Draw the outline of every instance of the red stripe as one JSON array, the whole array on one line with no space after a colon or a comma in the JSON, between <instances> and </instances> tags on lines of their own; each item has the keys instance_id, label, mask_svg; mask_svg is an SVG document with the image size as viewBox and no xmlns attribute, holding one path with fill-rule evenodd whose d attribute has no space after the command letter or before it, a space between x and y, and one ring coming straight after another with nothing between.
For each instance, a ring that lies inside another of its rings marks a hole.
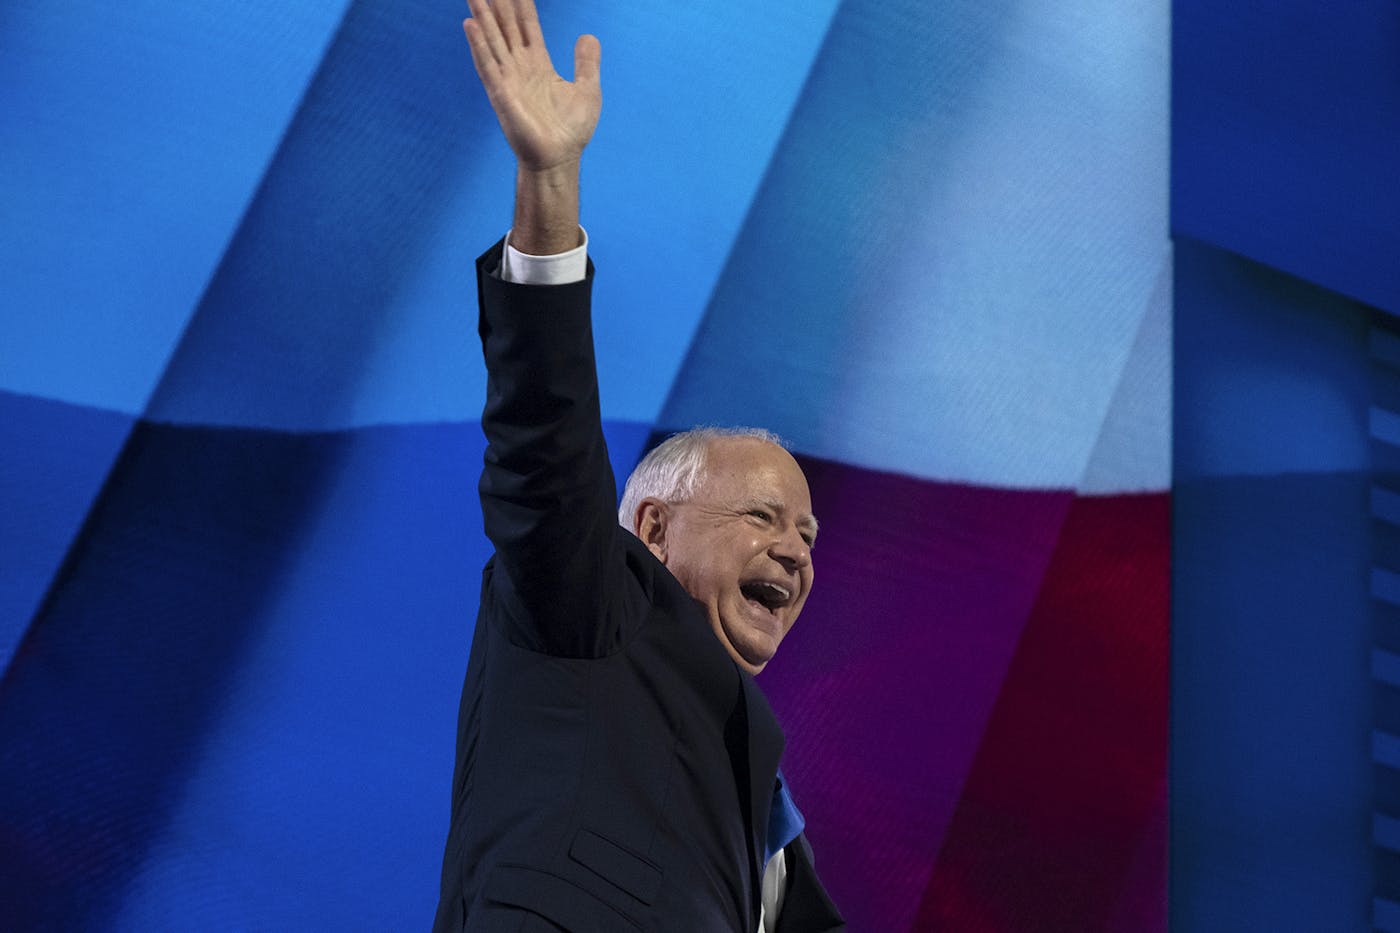
<instances>
[{"instance_id":1,"label":"red stripe","mask_svg":"<svg viewBox=\"0 0 1400 933\"><path fill-rule=\"evenodd\" d=\"M1167 754L1170 497L1162 493L1075 499L1003 685L920 906L915 930L979 931L1065 930L1083 933L1132 922L1121 911L1133 902L1146 911L1165 902L1164 859L1145 859L1161 897L1143 896L1141 845L1164 839L1162 798ZM1161 926L1161 915L1141 918L1143 929Z\"/></svg>"}]
</instances>

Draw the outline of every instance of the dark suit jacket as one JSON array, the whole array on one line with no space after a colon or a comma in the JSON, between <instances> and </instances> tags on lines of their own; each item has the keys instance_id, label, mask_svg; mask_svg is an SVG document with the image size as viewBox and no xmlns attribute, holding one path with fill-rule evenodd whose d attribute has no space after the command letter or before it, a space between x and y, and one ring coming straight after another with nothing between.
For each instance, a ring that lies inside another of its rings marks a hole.
<instances>
[{"instance_id":1,"label":"dark suit jacket","mask_svg":"<svg viewBox=\"0 0 1400 933\"><path fill-rule=\"evenodd\" d=\"M483 425L488 441L480 489L485 528L497 551L484 570L481 600L461 703L451 816L435 930L695 931L753 933L757 925L764 838L783 736L760 690L719 645L702 610L640 542L617 524L615 487L601 428L590 318L592 265L584 282L547 288L510 284L498 278L500 243L478 260L479 325L489 377ZM784 932L840 929L841 920L815 877L805 838L788 847L791 883L781 918Z\"/></svg>"}]
</instances>

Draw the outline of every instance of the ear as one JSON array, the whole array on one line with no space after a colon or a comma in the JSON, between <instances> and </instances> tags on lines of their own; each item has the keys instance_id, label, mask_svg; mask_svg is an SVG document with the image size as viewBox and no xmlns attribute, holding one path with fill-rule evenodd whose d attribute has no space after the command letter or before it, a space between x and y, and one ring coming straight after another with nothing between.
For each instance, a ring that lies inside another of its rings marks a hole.
<instances>
[{"instance_id":1,"label":"ear","mask_svg":"<svg viewBox=\"0 0 1400 933\"><path fill-rule=\"evenodd\" d=\"M634 515L633 525L634 533L659 561L665 564L667 558L666 533L670 515L665 503L653 498L647 498L640 502Z\"/></svg>"}]
</instances>

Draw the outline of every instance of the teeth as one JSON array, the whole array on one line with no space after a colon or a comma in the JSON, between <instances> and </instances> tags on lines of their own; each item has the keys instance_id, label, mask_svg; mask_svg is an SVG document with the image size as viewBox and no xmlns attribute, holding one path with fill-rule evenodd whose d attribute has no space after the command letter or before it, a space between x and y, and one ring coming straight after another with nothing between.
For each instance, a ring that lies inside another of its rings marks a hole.
<instances>
[{"instance_id":1,"label":"teeth","mask_svg":"<svg viewBox=\"0 0 1400 933\"><path fill-rule=\"evenodd\" d=\"M788 603L791 598L791 591L786 587L779 584L766 581L756 581L751 583L744 584L742 588L747 597L763 604L766 608L773 610Z\"/></svg>"},{"instance_id":2,"label":"teeth","mask_svg":"<svg viewBox=\"0 0 1400 933\"><path fill-rule=\"evenodd\" d=\"M775 598L775 601L787 602L790 597L790 591L786 588L778 584L769 582L759 582L758 587L765 590Z\"/></svg>"}]
</instances>

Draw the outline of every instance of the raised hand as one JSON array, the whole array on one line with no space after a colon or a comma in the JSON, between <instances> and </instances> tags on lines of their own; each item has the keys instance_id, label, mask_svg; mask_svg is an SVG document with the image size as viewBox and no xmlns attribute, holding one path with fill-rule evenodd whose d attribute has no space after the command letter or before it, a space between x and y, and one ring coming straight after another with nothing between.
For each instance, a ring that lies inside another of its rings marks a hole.
<instances>
[{"instance_id":1,"label":"raised hand","mask_svg":"<svg viewBox=\"0 0 1400 933\"><path fill-rule=\"evenodd\" d=\"M472 14L463 24L475 67L522 171L540 173L574 169L597 124L601 105L599 41L592 35L579 36L574 49L574 81L566 81L556 72L545 46L533 0L467 0Z\"/></svg>"}]
</instances>

